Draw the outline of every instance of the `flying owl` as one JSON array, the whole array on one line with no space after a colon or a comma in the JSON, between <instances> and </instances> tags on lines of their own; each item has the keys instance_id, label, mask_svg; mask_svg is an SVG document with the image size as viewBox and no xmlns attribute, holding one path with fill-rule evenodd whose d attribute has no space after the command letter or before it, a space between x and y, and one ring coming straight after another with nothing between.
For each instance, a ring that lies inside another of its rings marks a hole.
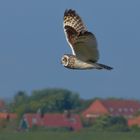
<instances>
[{"instance_id":1,"label":"flying owl","mask_svg":"<svg viewBox=\"0 0 140 140\"><path fill-rule=\"evenodd\" d=\"M64 12L64 16L63 25L64 31L66 38L67 41L72 51L72 54L63 54L65 55L61 58L61 62L64 67L72 69L99 69L97 70L104 69L109 70L113 69L112 67L102 64L96 62L99 60L99 52L97 46L97 41L95 35L87 30L87 29L79 15L74 10L70 9Z\"/></svg>"}]
</instances>

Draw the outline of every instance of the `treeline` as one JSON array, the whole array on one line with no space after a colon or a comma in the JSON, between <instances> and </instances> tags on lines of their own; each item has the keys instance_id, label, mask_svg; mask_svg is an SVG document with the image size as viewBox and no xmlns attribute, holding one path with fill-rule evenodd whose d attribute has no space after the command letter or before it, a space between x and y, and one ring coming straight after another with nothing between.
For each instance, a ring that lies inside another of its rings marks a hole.
<instances>
[{"instance_id":1,"label":"treeline","mask_svg":"<svg viewBox=\"0 0 140 140\"><path fill-rule=\"evenodd\" d=\"M9 105L9 110L10 112L14 112L21 116L25 113L34 113L39 112L43 114L46 113L51 112L49 113L57 112L61 113L65 111L66 110L70 110L77 113L86 108L93 100L85 100L80 98L79 94L65 89L45 89L41 90L36 90L31 93L31 95L29 95L25 92L23 91L19 91L14 97L12 101Z\"/></svg>"},{"instance_id":2,"label":"treeline","mask_svg":"<svg viewBox=\"0 0 140 140\"><path fill-rule=\"evenodd\" d=\"M97 99L98 98L90 99L91 100L87 99L86 100L81 98L78 93L73 92L69 90L63 89L59 89L53 88L51 89L47 88L49 89L36 90L31 93L31 95L27 94L25 91L21 91L17 92L13 98L13 100L8 104L8 108L9 112L11 112L15 113L19 116L19 120L21 118L24 113L39 113L42 115L46 113L64 113L65 110L69 111L69 110L73 113L77 113L81 114L81 112L87 108L93 101ZM101 116L95 119L96 120L90 119L86 119L81 117L81 120L84 127L85 128L89 131L89 130L94 131L131 131L129 130L140 131L139 127L136 126L131 128L131 129L128 127L126 118L125 118L121 116L116 116L116 117L105 115L106 116ZM115 100L118 98L111 98L109 99ZM4 121L4 127L6 126ZM10 123L12 122L8 122L6 123Z\"/></svg>"}]
</instances>

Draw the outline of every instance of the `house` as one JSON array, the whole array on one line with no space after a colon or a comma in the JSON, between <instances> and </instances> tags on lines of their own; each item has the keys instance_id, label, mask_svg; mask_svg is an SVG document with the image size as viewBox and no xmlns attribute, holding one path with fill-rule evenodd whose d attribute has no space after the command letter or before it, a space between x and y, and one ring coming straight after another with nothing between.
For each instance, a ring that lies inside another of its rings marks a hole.
<instances>
[{"instance_id":1,"label":"house","mask_svg":"<svg viewBox=\"0 0 140 140\"><path fill-rule=\"evenodd\" d=\"M133 118L129 118L128 121L128 126L131 126L129 127L136 125L140 127L140 116L137 116Z\"/></svg>"},{"instance_id":2,"label":"house","mask_svg":"<svg viewBox=\"0 0 140 140\"><path fill-rule=\"evenodd\" d=\"M123 117L129 118L133 117L133 116L136 112L140 110L140 102L132 100L120 100L116 99L112 100L114 99L100 100L99 99L95 101L82 113L82 116L85 118L95 118L102 115L120 116L125 116Z\"/></svg>"},{"instance_id":3,"label":"house","mask_svg":"<svg viewBox=\"0 0 140 140\"><path fill-rule=\"evenodd\" d=\"M28 114L24 114L23 119L24 121L22 122L26 122L28 127L28 128L32 128L34 126L41 126L51 128L60 128L64 127L69 128L72 130L77 131L81 129L82 128L81 119L80 121L80 116L76 114L69 114L71 115L63 114L56 113L54 114L44 114L43 116L39 114L35 114L27 113Z\"/></svg>"},{"instance_id":4,"label":"house","mask_svg":"<svg viewBox=\"0 0 140 140\"><path fill-rule=\"evenodd\" d=\"M17 119L17 114L13 113L8 113L0 112L0 119L9 119L7 120Z\"/></svg>"}]
</instances>

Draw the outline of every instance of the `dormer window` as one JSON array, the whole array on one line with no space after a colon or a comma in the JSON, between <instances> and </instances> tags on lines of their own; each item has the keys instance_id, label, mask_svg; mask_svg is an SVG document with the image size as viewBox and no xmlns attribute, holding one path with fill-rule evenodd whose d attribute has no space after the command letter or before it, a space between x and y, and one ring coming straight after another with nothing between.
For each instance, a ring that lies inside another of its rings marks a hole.
<instances>
[{"instance_id":1,"label":"dormer window","mask_svg":"<svg viewBox=\"0 0 140 140\"><path fill-rule=\"evenodd\" d=\"M121 112L122 112L122 108L119 108L118 111Z\"/></svg>"},{"instance_id":2,"label":"dormer window","mask_svg":"<svg viewBox=\"0 0 140 140\"><path fill-rule=\"evenodd\" d=\"M113 112L115 110L111 107L109 108L110 112Z\"/></svg>"},{"instance_id":3,"label":"dormer window","mask_svg":"<svg viewBox=\"0 0 140 140\"><path fill-rule=\"evenodd\" d=\"M133 108L130 108L130 111L133 112L134 111Z\"/></svg>"},{"instance_id":4,"label":"dormer window","mask_svg":"<svg viewBox=\"0 0 140 140\"><path fill-rule=\"evenodd\" d=\"M128 110L128 108L124 108L124 111L127 112Z\"/></svg>"}]
</instances>

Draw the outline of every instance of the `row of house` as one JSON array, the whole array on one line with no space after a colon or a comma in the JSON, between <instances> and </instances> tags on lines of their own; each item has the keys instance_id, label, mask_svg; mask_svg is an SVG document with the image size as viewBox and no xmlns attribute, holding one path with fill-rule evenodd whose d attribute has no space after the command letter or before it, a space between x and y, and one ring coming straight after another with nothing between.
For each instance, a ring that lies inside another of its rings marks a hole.
<instances>
[{"instance_id":1,"label":"row of house","mask_svg":"<svg viewBox=\"0 0 140 140\"><path fill-rule=\"evenodd\" d=\"M94 101L93 102L89 107L83 111L80 115L76 114L71 114L73 113L66 112L62 114L56 113L52 114L48 114L40 115L39 113L31 114L33 113L28 113L24 114L22 119L20 123L20 127L32 128L34 126L53 127L65 127L75 131L77 131L83 128L81 121L81 116L85 119L95 119L100 116L105 115L117 116L121 116L125 117L128 121L128 124L129 126L136 125L140 126L140 116L135 116L136 113L140 111L140 102L132 100L110 100L112 99L104 100L99 99ZM0 119L5 118L11 119L15 119L17 118L16 114L9 113L5 113L5 115L1 113L0 114Z\"/></svg>"},{"instance_id":2,"label":"row of house","mask_svg":"<svg viewBox=\"0 0 140 140\"><path fill-rule=\"evenodd\" d=\"M104 115L117 116L122 116L126 118L128 122L128 126L130 127L134 125L136 125L140 127L140 102L139 101L131 100L114 100L109 99L107 100L97 100L92 103L87 109L82 112L82 116L87 119L95 119L100 116ZM138 114L139 114L139 115L135 115Z\"/></svg>"},{"instance_id":3,"label":"row of house","mask_svg":"<svg viewBox=\"0 0 140 140\"><path fill-rule=\"evenodd\" d=\"M23 128L23 127L32 128L34 126L41 126L49 128L59 128L57 127L65 128L69 128L69 130L77 131L81 129L82 127L82 125L81 120L79 115L75 114L66 114L68 113L60 114L57 113L53 114L44 114L43 116L39 114L35 114L27 113L28 114L24 114L23 119L21 121L20 127Z\"/></svg>"},{"instance_id":4,"label":"row of house","mask_svg":"<svg viewBox=\"0 0 140 140\"><path fill-rule=\"evenodd\" d=\"M133 100L117 100L109 99L111 100L107 99L109 100L97 100L92 103L82 114L85 118L95 118L102 115L120 116L124 116L126 118L132 118L136 112L140 111L140 102Z\"/></svg>"},{"instance_id":5,"label":"row of house","mask_svg":"<svg viewBox=\"0 0 140 140\"><path fill-rule=\"evenodd\" d=\"M17 114L16 113L12 113L0 112L0 118L1 120L4 119L10 120L17 119Z\"/></svg>"}]
</instances>

